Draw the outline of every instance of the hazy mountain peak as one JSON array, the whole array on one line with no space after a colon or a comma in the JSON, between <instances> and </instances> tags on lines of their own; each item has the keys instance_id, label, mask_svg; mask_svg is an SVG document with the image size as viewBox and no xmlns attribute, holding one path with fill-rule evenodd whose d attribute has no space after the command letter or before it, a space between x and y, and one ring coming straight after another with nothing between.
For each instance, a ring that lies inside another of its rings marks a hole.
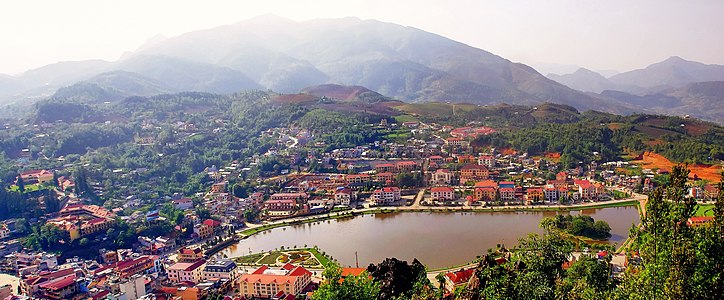
<instances>
[{"instance_id":1,"label":"hazy mountain peak","mask_svg":"<svg viewBox=\"0 0 724 300\"><path fill-rule=\"evenodd\" d=\"M724 80L724 66L718 65L707 65L699 62L689 61L677 56L673 56L665 60L651 65L645 68L622 73L611 77L610 80L617 84L638 86L649 89L660 89L667 86L677 88L693 82L710 81L719 81Z\"/></svg>"}]
</instances>

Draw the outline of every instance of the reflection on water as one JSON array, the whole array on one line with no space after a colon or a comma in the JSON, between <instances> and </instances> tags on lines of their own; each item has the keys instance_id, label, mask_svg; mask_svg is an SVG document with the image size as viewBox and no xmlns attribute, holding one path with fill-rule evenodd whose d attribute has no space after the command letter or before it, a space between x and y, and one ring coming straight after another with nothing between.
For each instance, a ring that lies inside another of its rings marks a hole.
<instances>
[{"instance_id":1,"label":"reflection on water","mask_svg":"<svg viewBox=\"0 0 724 300\"><path fill-rule=\"evenodd\" d=\"M283 246L287 248L295 246L299 247L316 245L338 260L344 265L353 265L355 261L355 252L357 252L361 266L382 261L385 257L395 257L407 260L418 259L430 267L441 267L464 263L486 253L488 248L492 248L501 243L512 246L521 238L532 232L543 233L538 225L542 217L555 216L558 212L486 212L422 213L392 213L368 215L342 219L330 220L273 229L241 241L227 250L226 254L230 256L246 255L250 252L268 251ZM607 221L611 227L612 237L608 243L621 243L627 236L631 225L639 222L639 215L635 206L574 211L569 213L591 215L594 219Z\"/></svg>"}]
</instances>

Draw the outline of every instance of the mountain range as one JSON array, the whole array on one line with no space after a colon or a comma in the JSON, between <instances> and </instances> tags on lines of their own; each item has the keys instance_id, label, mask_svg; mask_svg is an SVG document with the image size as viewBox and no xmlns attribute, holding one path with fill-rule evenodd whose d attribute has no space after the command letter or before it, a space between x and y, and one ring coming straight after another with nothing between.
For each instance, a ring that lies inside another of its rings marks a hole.
<instances>
[{"instance_id":1,"label":"mountain range","mask_svg":"<svg viewBox=\"0 0 724 300\"><path fill-rule=\"evenodd\" d=\"M298 22L270 15L266 15L230 25L192 32L166 39L155 39L115 62L94 60L59 63L28 71L19 76L0 76L0 102L27 105L35 99L52 98L91 101L113 101L134 95L144 96L185 91L228 93L246 89L268 89L281 93L295 94L311 86L330 84L362 87L392 98L408 102L461 102L477 104L509 103L514 104L533 104L551 102L569 105L581 110L596 110L624 114L641 111L652 112L647 105L627 98L599 94L605 90L622 90L630 93L644 83L648 89L653 81L677 88L701 78L718 78L719 71L710 71L706 64L697 71L707 76L697 76L663 67L632 71L606 78L580 70L566 79L544 76L529 66L513 62L494 54L447 38L411 27L377 21L354 18L326 19ZM699 115L694 110L690 114L721 121L722 116ZM671 81L659 81L656 76L671 76ZM690 102L700 98L688 97Z\"/></svg>"},{"instance_id":2,"label":"mountain range","mask_svg":"<svg viewBox=\"0 0 724 300\"><path fill-rule=\"evenodd\" d=\"M582 68L573 73L562 75L550 74L546 76L573 89L587 92L593 97L613 99L653 112L667 114L690 115L721 123L724 119L724 110L721 105L724 101L724 66L718 65L708 65L674 56L645 68L622 73L607 78L598 73Z\"/></svg>"}]
</instances>

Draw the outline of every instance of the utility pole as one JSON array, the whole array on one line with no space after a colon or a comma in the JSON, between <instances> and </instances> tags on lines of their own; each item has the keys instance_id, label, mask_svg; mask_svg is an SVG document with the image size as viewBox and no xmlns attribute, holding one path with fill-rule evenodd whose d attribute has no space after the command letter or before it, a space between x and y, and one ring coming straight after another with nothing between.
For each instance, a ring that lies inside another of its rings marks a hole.
<instances>
[{"instance_id":1,"label":"utility pole","mask_svg":"<svg viewBox=\"0 0 724 300\"><path fill-rule=\"evenodd\" d=\"M356 250L355 253L355 258L356 264L356 268L359 268L358 254Z\"/></svg>"}]
</instances>

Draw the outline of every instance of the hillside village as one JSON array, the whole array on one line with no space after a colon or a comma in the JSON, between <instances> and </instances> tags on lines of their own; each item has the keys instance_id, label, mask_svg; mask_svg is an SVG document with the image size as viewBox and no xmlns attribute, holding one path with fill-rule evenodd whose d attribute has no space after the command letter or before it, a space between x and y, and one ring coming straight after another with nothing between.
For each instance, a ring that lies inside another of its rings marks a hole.
<instances>
[{"instance_id":1,"label":"hillside village","mask_svg":"<svg viewBox=\"0 0 724 300\"><path fill-rule=\"evenodd\" d=\"M108 191L94 178L79 178L69 171L70 165L55 169L28 170L20 173L11 189L22 190L45 210L52 204L59 208L29 222L46 222L38 236L53 235L43 246L61 250L66 245L79 245L83 248L58 255L28 248L17 239L26 233L27 220L9 220L4 222L0 235L4 239L0 252L5 258L3 269L20 276L19 298L40 297L52 299L160 299L164 298L199 299L228 295L237 300L255 296L274 299L298 299L310 294L320 282L324 256L309 249L285 254L306 257L305 266L276 260L264 265L247 265L219 254L223 249L245 237L244 230L301 217L323 216L330 213L352 213L383 208L406 210L438 209L481 210L496 208L524 208L583 205L587 203L616 201L628 198L632 193L652 191L665 170L648 170L623 161L580 164L574 168L565 169L556 164L556 155L532 156L509 149L473 146L477 137L493 133L495 129L472 123L465 128L411 121L396 123L383 119L378 123L366 125L372 130L410 137L380 140L350 148L337 148L322 152L314 152L325 143L308 130L297 128L274 128L263 131L260 135L275 140L276 147L243 161L231 161L223 166L206 166L202 173L212 180L207 190L185 195L178 193L149 200L128 190L118 207L105 207L82 195L105 195ZM712 201L719 195L716 187L709 183L692 186L688 194L702 202ZM449 290L469 280L474 268L445 274ZM188 138L205 133L198 126L178 123L178 131ZM144 236L122 236L128 226L147 229ZM110 170L116 176L131 176L144 170ZM139 137L134 142L150 146L157 142L153 138ZM260 165L271 158L278 163L272 168L263 169ZM703 224L709 220L705 216L691 221ZM311 146L304 157L298 149ZM0 293L17 293L4 286ZM359 274L362 268L343 271Z\"/></svg>"}]
</instances>

